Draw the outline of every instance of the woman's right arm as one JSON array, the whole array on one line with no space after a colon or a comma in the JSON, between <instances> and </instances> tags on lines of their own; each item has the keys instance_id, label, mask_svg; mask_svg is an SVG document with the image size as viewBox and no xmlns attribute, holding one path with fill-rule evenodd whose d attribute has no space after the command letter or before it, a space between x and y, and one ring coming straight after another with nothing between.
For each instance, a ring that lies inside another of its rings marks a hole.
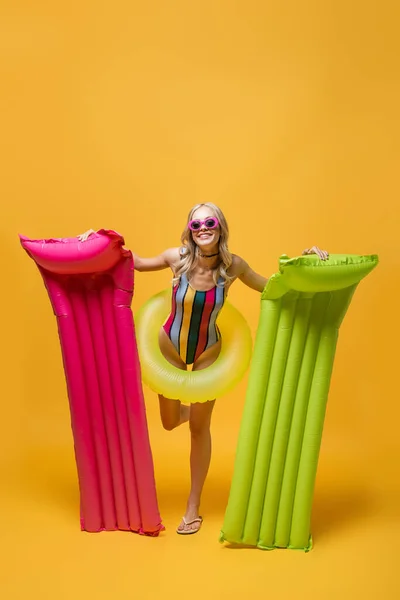
<instances>
[{"instance_id":1,"label":"woman's right arm","mask_svg":"<svg viewBox=\"0 0 400 600\"><path fill-rule=\"evenodd\" d=\"M156 271L165 269L169 267L174 271L179 260L179 248L172 248L165 251L156 257L146 258L141 257L133 253L134 265L135 270L141 272L145 272Z\"/></svg>"},{"instance_id":2,"label":"woman's right arm","mask_svg":"<svg viewBox=\"0 0 400 600\"><path fill-rule=\"evenodd\" d=\"M169 267L174 272L180 258L179 248L170 248L159 255L151 258L143 258L134 253L132 253L134 261L134 267L136 271L145 272L156 271L165 269ZM95 231L91 229L76 237L82 242L85 242Z\"/></svg>"}]
</instances>

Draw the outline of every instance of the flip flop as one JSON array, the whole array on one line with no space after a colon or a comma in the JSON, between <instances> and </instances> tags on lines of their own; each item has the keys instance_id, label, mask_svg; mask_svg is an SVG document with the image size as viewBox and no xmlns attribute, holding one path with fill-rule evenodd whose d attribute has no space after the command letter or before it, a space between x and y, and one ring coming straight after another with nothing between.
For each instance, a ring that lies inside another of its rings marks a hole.
<instances>
[{"instance_id":1,"label":"flip flop","mask_svg":"<svg viewBox=\"0 0 400 600\"><path fill-rule=\"evenodd\" d=\"M195 523L200 523L200 525L197 529L193 529L185 530L186 529L180 530L178 529L176 530L179 535L191 535L196 533L200 530L203 519L202 517L199 517L190 521L186 521L185 517L182 517L183 522L186 527Z\"/></svg>"}]
</instances>

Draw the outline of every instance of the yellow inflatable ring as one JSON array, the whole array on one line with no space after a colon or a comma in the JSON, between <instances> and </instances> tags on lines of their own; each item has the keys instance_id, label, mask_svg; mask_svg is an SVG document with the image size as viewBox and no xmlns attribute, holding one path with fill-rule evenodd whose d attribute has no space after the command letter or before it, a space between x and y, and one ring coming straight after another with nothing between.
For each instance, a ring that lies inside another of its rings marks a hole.
<instances>
[{"instance_id":1,"label":"yellow inflatable ring","mask_svg":"<svg viewBox=\"0 0 400 600\"><path fill-rule=\"evenodd\" d=\"M136 333L143 381L155 392L171 399L178 399L184 403L206 402L227 393L238 383L245 373L250 362L252 347L251 334L247 323L239 311L226 301L218 318L218 326L220 330L222 340L220 354L214 363L203 370L195 371L187 371L176 368L165 359L159 347L159 331L169 314L171 302L171 290L165 290L149 299L139 310L135 317Z\"/></svg>"}]
</instances>

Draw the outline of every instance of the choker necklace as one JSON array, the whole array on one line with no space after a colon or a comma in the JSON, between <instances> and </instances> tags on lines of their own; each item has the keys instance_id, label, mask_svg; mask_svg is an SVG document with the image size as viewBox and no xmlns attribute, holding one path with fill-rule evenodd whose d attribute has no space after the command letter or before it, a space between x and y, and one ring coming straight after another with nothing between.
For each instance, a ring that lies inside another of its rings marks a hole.
<instances>
[{"instance_id":1,"label":"choker necklace","mask_svg":"<svg viewBox=\"0 0 400 600\"><path fill-rule=\"evenodd\" d=\"M199 256L205 258L209 258L214 257L219 255L219 252L215 253L216 254L206 255L199 252Z\"/></svg>"}]
</instances>

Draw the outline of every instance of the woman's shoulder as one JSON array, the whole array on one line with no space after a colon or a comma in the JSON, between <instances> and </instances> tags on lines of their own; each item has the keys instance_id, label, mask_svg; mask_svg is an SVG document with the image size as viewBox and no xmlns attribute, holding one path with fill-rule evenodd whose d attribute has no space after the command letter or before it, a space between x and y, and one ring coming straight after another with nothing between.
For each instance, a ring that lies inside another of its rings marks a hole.
<instances>
[{"instance_id":1,"label":"woman's shoulder","mask_svg":"<svg viewBox=\"0 0 400 600\"><path fill-rule=\"evenodd\" d=\"M231 255L232 261L231 265L229 268L229 274L232 276L239 276L244 269L246 265L246 263L243 258L237 255L232 253Z\"/></svg>"},{"instance_id":2,"label":"woman's shoulder","mask_svg":"<svg viewBox=\"0 0 400 600\"><path fill-rule=\"evenodd\" d=\"M189 251L187 247L183 246L178 246L180 247L176 247L170 248L164 251L164 255L166 255L174 257L182 257L186 255Z\"/></svg>"},{"instance_id":3,"label":"woman's shoulder","mask_svg":"<svg viewBox=\"0 0 400 600\"><path fill-rule=\"evenodd\" d=\"M163 253L164 258L168 265L171 266L177 264L180 260L181 256L180 247L173 247L165 250Z\"/></svg>"}]
</instances>

